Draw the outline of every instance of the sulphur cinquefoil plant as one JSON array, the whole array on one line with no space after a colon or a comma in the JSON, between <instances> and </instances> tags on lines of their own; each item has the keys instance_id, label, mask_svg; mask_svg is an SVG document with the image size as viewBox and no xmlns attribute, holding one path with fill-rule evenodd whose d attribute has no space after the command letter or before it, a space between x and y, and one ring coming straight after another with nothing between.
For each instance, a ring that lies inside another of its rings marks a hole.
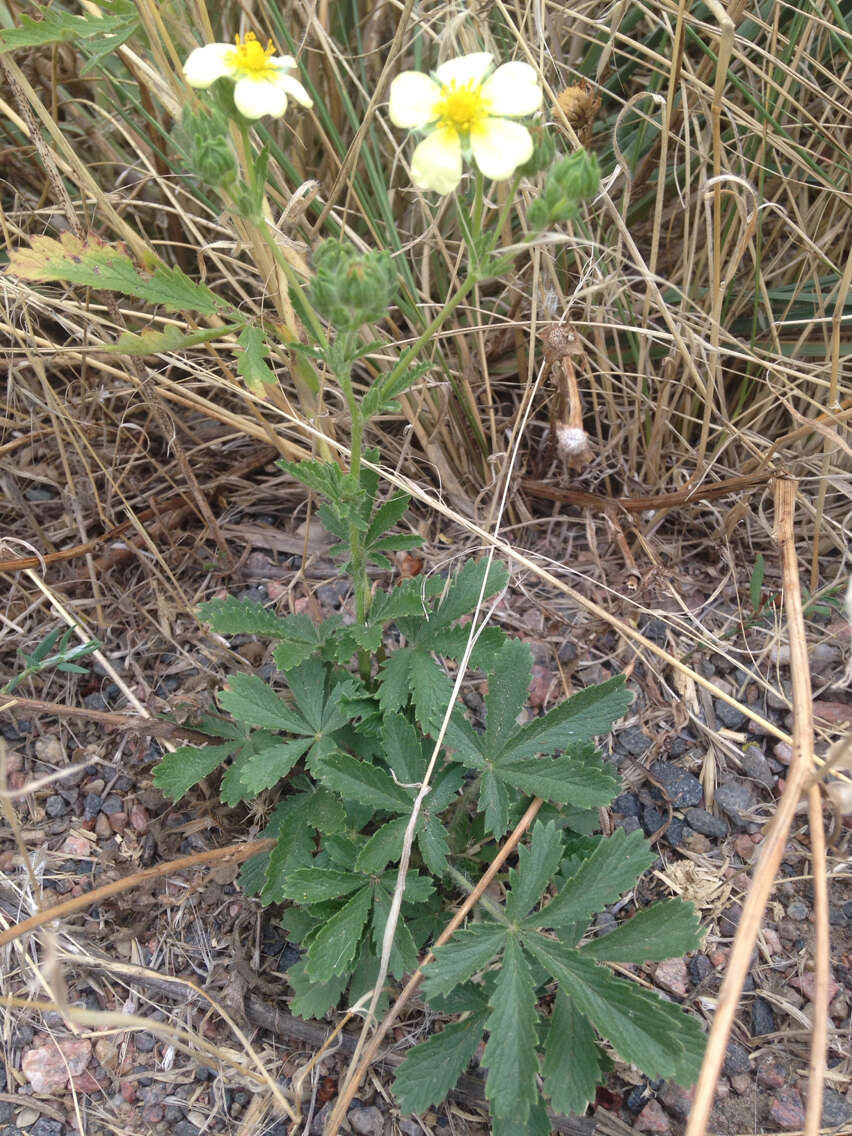
<instances>
[{"instance_id":1,"label":"sulphur cinquefoil plant","mask_svg":"<svg viewBox=\"0 0 852 1136\"><path fill-rule=\"evenodd\" d=\"M400 355L382 325L398 297L400 268L389 255L333 238L313 248L310 281L300 276L270 237L264 211L266 154L253 148L249 131L257 118L284 114L290 99L311 106L293 60L249 36L198 48L189 55L183 73L202 101L183 117L188 160L256 239L251 248L286 281L278 320L260 324L176 267L138 263L127 250L87 238L38 239L12 257L11 271L29 280L59 280L131 296L194 317L194 329L123 335L114 347L126 354L175 351L230 334L240 376L257 392L272 391L277 381L267 363L276 338L286 343L307 406L322 382L334 384L349 416L347 461L324 456L280 465L312 493L354 597L351 619L286 615L234 597L202 603L199 617L220 636L254 636L271 642L276 677L235 671L216 696L216 708L196 725L211 742L179 748L156 766L155 783L174 800L216 774L222 802L233 807L265 794L273 809L265 833L276 845L245 863L241 879L246 892L282 909L278 917L302 955L288 973L294 1013L310 1017L380 994L412 970L458 903L470 894L534 798L542 806L513 863L426 968L423 996L447 1025L410 1050L395 1079L400 1107L415 1113L444 1099L486 1038L481 1060L494 1134L549 1133L547 1108L582 1113L610 1064L610 1048L648 1075L689 1083L698 1072L703 1038L698 1024L674 1005L606 967L668 958L697 947L697 920L690 906L677 900L650 906L604 937L586 939L590 918L629 889L654 858L641 833L594 836L599 812L619 791L618 779L594 748L632 701L620 677L582 691L541 716L522 721L532 668L531 650L496 627L466 622L509 585L507 567L486 559L467 562L448 574L392 581L392 554L418 546L420 538L398 530L410 498L382 485L379 453L369 447L371 422L425 375L421 351L474 287L509 270L521 250L546 229L573 217L599 186L597 162L582 150L559 158L539 123L535 140L526 121L542 104L535 70L521 62L495 68L487 52L454 59L428 75L408 71L394 81L389 100L393 123L421 134L411 157L412 180L426 192L456 193L467 263L457 288L421 335ZM461 661L488 679L483 715L470 718L454 700L453 675ZM509 209L522 176L542 174L515 244L505 243ZM485 178L509 183L493 224L484 224ZM460 188L466 158L474 163L471 192Z\"/></svg>"}]
</instances>

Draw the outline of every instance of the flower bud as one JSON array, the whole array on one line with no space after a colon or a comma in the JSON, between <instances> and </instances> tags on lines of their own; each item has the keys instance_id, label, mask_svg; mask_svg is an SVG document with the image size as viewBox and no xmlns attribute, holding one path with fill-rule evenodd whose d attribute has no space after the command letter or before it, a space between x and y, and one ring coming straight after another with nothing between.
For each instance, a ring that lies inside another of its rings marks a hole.
<instances>
[{"instance_id":1,"label":"flower bud","mask_svg":"<svg viewBox=\"0 0 852 1136\"><path fill-rule=\"evenodd\" d=\"M351 245L339 241L329 240L320 245L313 257L316 275L310 286L310 297L315 310L321 315L339 332L355 330L365 323L373 322L383 317L393 302L397 289L397 277L389 254L385 252L361 253Z\"/></svg>"},{"instance_id":2,"label":"flower bud","mask_svg":"<svg viewBox=\"0 0 852 1136\"><path fill-rule=\"evenodd\" d=\"M577 214L580 201L593 195L599 190L600 174L596 156L582 149L558 161L549 171L541 196L532 203L527 214L528 222L533 229L541 230L552 224L570 220Z\"/></svg>"},{"instance_id":3,"label":"flower bud","mask_svg":"<svg viewBox=\"0 0 852 1136\"><path fill-rule=\"evenodd\" d=\"M227 118L217 109L198 112L186 107L182 116L182 125L189 142L190 158L193 170L205 184L216 187L232 183L236 179L237 163L230 141Z\"/></svg>"}]
</instances>

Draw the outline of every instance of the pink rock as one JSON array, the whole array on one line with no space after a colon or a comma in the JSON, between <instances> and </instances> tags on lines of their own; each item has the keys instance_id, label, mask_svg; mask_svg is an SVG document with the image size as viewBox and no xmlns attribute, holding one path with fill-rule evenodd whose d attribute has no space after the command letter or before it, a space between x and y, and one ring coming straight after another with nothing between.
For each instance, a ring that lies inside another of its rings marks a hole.
<instances>
[{"instance_id":1,"label":"pink rock","mask_svg":"<svg viewBox=\"0 0 852 1136\"><path fill-rule=\"evenodd\" d=\"M22 1056L22 1071L36 1093L53 1094L63 1089L69 1078L82 1075L91 1056L92 1046L88 1039L80 1038L66 1038L57 1042L51 1039L47 1045L27 1050Z\"/></svg>"},{"instance_id":2,"label":"pink rock","mask_svg":"<svg viewBox=\"0 0 852 1136\"><path fill-rule=\"evenodd\" d=\"M128 818L126 812L120 811L109 815L109 822L111 827L114 832L122 832L127 828Z\"/></svg>"},{"instance_id":3,"label":"pink rock","mask_svg":"<svg viewBox=\"0 0 852 1136\"><path fill-rule=\"evenodd\" d=\"M83 837L73 835L69 835L65 840L61 847L61 851L73 856L80 858L90 855L93 849L92 842Z\"/></svg>"},{"instance_id":4,"label":"pink rock","mask_svg":"<svg viewBox=\"0 0 852 1136\"><path fill-rule=\"evenodd\" d=\"M688 1118L692 1109L695 1093L695 1086L685 1088L673 1082L666 1082L660 1097L662 1102L670 1112L682 1119Z\"/></svg>"},{"instance_id":5,"label":"pink rock","mask_svg":"<svg viewBox=\"0 0 852 1136\"><path fill-rule=\"evenodd\" d=\"M137 833L142 834L147 833L149 822L149 815L145 808L138 804L134 804L130 812L130 822L131 826Z\"/></svg>"},{"instance_id":6,"label":"pink rock","mask_svg":"<svg viewBox=\"0 0 852 1136\"><path fill-rule=\"evenodd\" d=\"M164 1107L158 1104L151 1104L142 1109L142 1120L148 1124L155 1124L161 1122L164 1116Z\"/></svg>"},{"instance_id":7,"label":"pink rock","mask_svg":"<svg viewBox=\"0 0 852 1136\"><path fill-rule=\"evenodd\" d=\"M641 1131L659 1134L667 1133L670 1129L670 1121L657 1100L651 1100L646 1104L637 1117L633 1126L637 1131Z\"/></svg>"},{"instance_id":8,"label":"pink rock","mask_svg":"<svg viewBox=\"0 0 852 1136\"><path fill-rule=\"evenodd\" d=\"M739 1095L743 1095L748 1092L752 1084L752 1079L750 1074L746 1073L736 1074L730 1077L730 1084L733 1091Z\"/></svg>"},{"instance_id":9,"label":"pink rock","mask_svg":"<svg viewBox=\"0 0 852 1136\"><path fill-rule=\"evenodd\" d=\"M103 1087L90 1070L86 1069L82 1073L71 1078L71 1084L76 1091L88 1094L95 1094L103 1091Z\"/></svg>"},{"instance_id":10,"label":"pink rock","mask_svg":"<svg viewBox=\"0 0 852 1136\"><path fill-rule=\"evenodd\" d=\"M269 579L266 584L268 597L273 601L276 601L289 592L289 583L275 579Z\"/></svg>"},{"instance_id":11,"label":"pink rock","mask_svg":"<svg viewBox=\"0 0 852 1136\"><path fill-rule=\"evenodd\" d=\"M801 990L810 1001L814 1001L816 984L816 976L814 972L808 972L799 977L788 980L790 985ZM831 1002L840 989L838 985L831 976L829 979L829 1002Z\"/></svg>"},{"instance_id":12,"label":"pink rock","mask_svg":"<svg viewBox=\"0 0 852 1136\"><path fill-rule=\"evenodd\" d=\"M792 759L793 753L792 748L789 743L779 740L773 748L774 755L781 764L788 766Z\"/></svg>"},{"instance_id":13,"label":"pink rock","mask_svg":"<svg viewBox=\"0 0 852 1136\"><path fill-rule=\"evenodd\" d=\"M715 1098L717 1101L726 1099L729 1097L731 1090L729 1080L725 1077L720 1077L717 1083L715 1093Z\"/></svg>"},{"instance_id":14,"label":"pink rock","mask_svg":"<svg viewBox=\"0 0 852 1136\"><path fill-rule=\"evenodd\" d=\"M816 717L824 721L837 725L852 722L852 705L835 701L819 700L813 702L813 712Z\"/></svg>"},{"instance_id":15,"label":"pink rock","mask_svg":"<svg viewBox=\"0 0 852 1136\"><path fill-rule=\"evenodd\" d=\"M772 1120L781 1130L792 1131L803 1129L805 1122L805 1111L802 1097L794 1088L781 1089L771 1103L769 1111Z\"/></svg>"},{"instance_id":16,"label":"pink rock","mask_svg":"<svg viewBox=\"0 0 852 1136\"><path fill-rule=\"evenodd\" d=\"M735 839L734 844L735 850L742 860L747 862L750 861L755 851L755 846L748 834L740 834Z\"/></svg>"},{"instance_id":17,"label":"pink rock","mask_svg":"<svg viewBox=\"0 0 852 1136\"><path fill-rule=\"evenodd\" d=\"M128 1103L132 1103L136 1100L137 1086L135 1082L133 1082L124 1080L120 1082L119 1088L122 1098Z\"/></svg>"},{"instance_id":18,"label":"pink rock","mask_svg":"<svg viewBox=\"0 0 852 1136\"><path fill-rule=\"evenodd\" d=\"M838 619L833 621L826 627L826 635L842 641L848 642L852 636L852 624L848 621L844 619Z\"/></svg>"},{"instance_id":19,"label":"pink rock","mask_svg":"<svg viewBox=\"0 0 852 1136\"><path fill-rule=\"evenodd\" d=\"M655 984L664 990L676 996L684 997L687 993L688 972L685 961L680 958L674 958L658 963L654 978Z\"/></svg>"},{"instance_id":20,"label":"pink rock","mask_svg":"<svg viewBox=\"0 0 852 1136\"><path fill-rule=\"evenodd\" d=\"M781 951L781 944L780 939L776 931L771 928L765 927L762 931L763 938L771 957L777 956Z\"/></svg>"},{"instance_id":21,"label":"pink rock","mask_svg":"<svg viewBox=\"0 0 852 1136\"><path fill-rule=\"evenodd\" d=\"M534 708L539 708L545 705L554 682L554 674L549 668L535 663L532 669L532 679L530 684L528 697L530 706Z\"/></svg>"},{"instance_id":22,"label":"pink rock","mask_svg":"<svg viewBox=\"0 0 852 1136\"><path fill-rule=\"evenodd\" d=\"M787 1071L782 1065L772 1062L767 1064L758 1064L757 1071L757 1084L765 1088L780 1089L785 1085L787 1077Z\"/></svg>"},{"instance_id":23,"label":"pink rock","mask_svg":"<svg viewBox=\"0 0 852 1136\"><path fill-rule=\"evenodd\" d=\"M110 823L110 819L105 813L99 813L95 822L95 833L102 839L106 839L112 836L113 831Z\"/></svg>"}]
</instances>

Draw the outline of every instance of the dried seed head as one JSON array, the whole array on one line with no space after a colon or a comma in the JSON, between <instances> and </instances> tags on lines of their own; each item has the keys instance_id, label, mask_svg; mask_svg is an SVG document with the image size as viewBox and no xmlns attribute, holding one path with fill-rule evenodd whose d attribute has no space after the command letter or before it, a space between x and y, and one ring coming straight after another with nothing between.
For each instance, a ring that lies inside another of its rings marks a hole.
<instances>
[{"instance_id":1,"label":"dried seed head","mask_svg":"<svg viewBox=\"0 0 852 1136\"><path fill-rule=\"evenodd\" d=\"M582 428L560 424L555 427L558 452L565 457L573 457L580 454L588 448L588 436Z\"/></svg>"},{"instance_id":2,"label":"dried seed head","mask_svg":"<svg viewBox=\"0 0 852 1136\"><path fill-rule=\"evenodd\" d=\"M557 105L563 112L580 139L585 144L591 135L593 124L601 105L601 99L587 82L582 82L568 86L557 95Z\"/></svg>"},{"instance_id":3,"label":"dried seed head","mask_svg":"<svg viewBox=\"0 0 852 1136\"><path fill-rule=\"evenodd\" d=\"M826 784L826 791L830 799L835 807L841 815L848 815L852 814L852 783L845 781L834 781Z\"/></svg>"},{"instance_id":4,"label":"dried seed head","mask_svg":"<svg viewBox=\"0 0 852 1136\"><path fill-rule=\"evenodd\" d=\"M559 323L545 327L540 333L540 337L544 345L547 356L553 360L562 359L569 355L582 353L582 346L576 333L571 325L567 323Z\"/></svg>"}]
</instances>

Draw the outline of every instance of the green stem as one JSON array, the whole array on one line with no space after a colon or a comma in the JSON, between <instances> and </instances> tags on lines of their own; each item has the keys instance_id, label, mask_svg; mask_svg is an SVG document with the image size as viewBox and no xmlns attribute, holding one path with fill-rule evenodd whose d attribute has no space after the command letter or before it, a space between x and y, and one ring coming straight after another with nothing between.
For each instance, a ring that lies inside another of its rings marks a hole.
<instances>
[{"instance_id":1,"label":"green stem","mask_svg":"<svg viewBox=\"0 0 852 1136\"><path fill-rule=\"evenodd\" d=\"M479 898L478 903L495 921L508 926L509 922L502 907L493 900L487 894L482 894ZM448 863L446 871L458 886L469 895L473 892L474 888L472 884L463 873Z\"/></svg>"}]
</instances>

